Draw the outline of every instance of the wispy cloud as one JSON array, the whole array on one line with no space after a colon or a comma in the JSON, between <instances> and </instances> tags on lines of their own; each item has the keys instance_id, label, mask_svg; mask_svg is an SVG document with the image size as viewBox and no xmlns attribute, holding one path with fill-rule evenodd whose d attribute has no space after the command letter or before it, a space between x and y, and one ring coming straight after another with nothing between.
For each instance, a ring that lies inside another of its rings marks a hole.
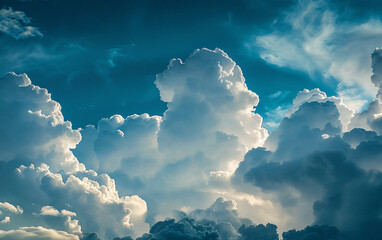
<instances>
[{"instance_id":1,"label":"wispy cloud","mask_svg":"<svg viewBox=\"0 0 382 240\"><path fill-rule=\"evenodd\" d=\"M358 110L369 100L375 96L376 90L370 80L371 71L370 66L370 55L374 48L381 44L382 34L382 24L379 19L369 18L360 23L355 21L344 21L343 16L336 12L330 4L325 1L300 0L294 7L283 14L281 18L275 20L272 32L264 35L256 35L246 44L249 49L258 53L262 59L271 64L281 67L285 67L305 72L315 79L323 80L332 85L334 78L338 83L337 94L343 97L348 105Z\"/></svg>"},{"instance_id":2,"label":"wispy cloud","mask_svg":"<svg viewBox=\"0 0 382 240\"><path fill-rule=\"evenodd\" d=\"M30 26L31 18L27 17L25 13L21 11L16 11L11 8L2 8L0 11L0 32L10 36L16 39L24 39L32 37L42 37L43 35L37 27Z\"/></svg>"}]
</instances>

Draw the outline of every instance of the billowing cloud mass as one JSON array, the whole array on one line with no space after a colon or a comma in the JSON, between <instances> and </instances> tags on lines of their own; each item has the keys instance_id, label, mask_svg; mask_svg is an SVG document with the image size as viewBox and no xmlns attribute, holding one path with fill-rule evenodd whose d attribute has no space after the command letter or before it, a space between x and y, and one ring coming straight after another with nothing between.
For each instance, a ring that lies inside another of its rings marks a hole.
<instances>
[{"instance_id":1,"label":"billowing cloud mass","mask_svg":"<svg viewBox=\"0 0 382 240\"><path fill-rule=\"evenodd\" d=\"M381 112L379 96L362 112L357 113L351 121L349 131L341 135L340 107L337 107L336 99L327 99L324 103L322 100L304 103L292 114L281 122L279 128L272 133L265 144L267 148L259 148L251 150L247 155L236 171L235 178L238 182L242 181L250 183L266 192L274 194L287 211L295 212L295 217L301 212L306 213L310 207L316 224L327 224L337 227L339 231L327 229L330 233L314 233L318 236L324 234L334 234L347 239L378 239L382 233L380 228L382 208L381 202L382 176L380 164L382 144L378 122L378 116ZM301 239L299 236L315 229L308 228L301 232L291 231L283 234L285 239ZM378 73L382 67L378 57L380 49L373 52L373 72ZM374 83L379 76L376 73L372 78ZM295 223L301 227L303 223Z\"/></svg>"},{"instance_id":2,"label":"billowing cloud mass","mask_svg":"<svg viewBox=\"0 0 382 240\"><path fill-rule=\"evenodd\" d=\"M0 109L3 113L0 119L1 131L3 136L0 140L0 149L3 153L0 158L0 161L5 162L11 161L16 159L27 160L36 163L47 163L54 171L61 170L70 173L70 172L85 171L85 166L78 161L70 150L74 148L82 138L78 130L72 130L70 121L65 121L61 112L61 108L60 104L53 100L47 90L39 87L32 84L26 74L16 75L18 74L10 73L1 79L0 84Z\"/></svg>"},{"instance_id":3,"label":"billowing cloud mass","mask_svg":"<svg viewBox=\"0 0 382 240\"><path fill-rule=\"evenodd\" d=\"M42 37L43 35L38 28L28 25L32 20L28 17L27 17L25 13L21 11L16 11L11 8L2 8L0 11L0 32L10 36L16 39L25 39L31 37Z\"/></svg>"},{"instance_id":4,"label":"billowing cloud mass","mask_svg":"<svg viewBox=\"0 0 382 240\"><path fill-rule=\"evenodd\" d=\"M202 208L217 197L207 193L211 181L228 181L225 177L231 174L248 149L262 145L268 135L267 130L262 127L262 117L252 111L259 101L258 95L248 89L240 67L221 50L199 49L184 61L177 59L171 60L166 70L157 76L155 83L159 90L162 100L166 102L168 107L163 116L134 115L124 118L118 115L100 120L97 127L89 126L81 131L82 140L74 151L75 155L86 165L98 171L106 172L117 180L117 184L124 193L137 193L148 201L150 216L159 214L164 217L171 213L168 209L177 208ZM195 201L196 195L204 201Z\"/></svg>"},{"instance_id":5,"label":"billowing cloud mass","mask_svg":"<svg viewBox=\"0 0 382 240\"><path fill-rule=\"evenodd\" d=\"M84 164L79 162L71 151L81 139L81 135L78 130L72 130L70 122L64 120L60 105L52 100L48 91L32 84L28 77L24 74L20 75L10 73L0 79L0 108L3 113L0 118L0 131L2 135L0 147L3 153L0 158L0 199L5 199L0 204L1 213L8 217L7 225L3 224L8 232L3 233L6 237L15 236L35 236L39 239L40 233L47 237L52 232L43 229L52 229L68 232L68 237L64 234L62 239L72 239L73 234L80 237L83 231L88 232L97 231L101 237L111 238L115 236L129 234L133 235L145 232L149 228L145 221L147 206L144 200L137 196L120 196L115 185L115 181L106 174L98 174L92 170L86 170ZM14 232L10 231L18 227ZM52 234L63 234L54 232Z\"/></svg>"},{"instance_id":6,"label":"billowing cloud mass","mask_svg":"<svg viewBox=\"0 0 382 240\"><path fill-rule=\"evenodd\" d=\"M308 73L312 78L319 79L325 78L328 83L334 80L338 81L338 92L345 102L354 109L359 110L366 102L374 97L376 90L370 80L370 53L381 43L382 35L382 24L379 18L371 17L361 22L344 20L346 13L336 11L336 6L329 1L298 0L294 7L282 14L280 19L275 20L272 32L264 35L256 35L246 44L250 49L259 53L260 57L269 63L281 67L287 67Z\"/></svg>"},{"instance_id":7,"label":"billowing cloud mass","mask_svg":"<svg viewBox=\"0 0 382 240\"><path fill-rule=\"evenodd\" d=\"M167 103L167 109L161 117L145 114L123 117L117 114L100 120L97 126L90 125L83 129L75 130L63 117L60 104L52 100L48 91L32 84L27 75L10 73L0 79L0 110L3 114L0 118L0 150L5 153L0 156L0 239L79 239L83 240L128 239L136 238L140 240L199 239L243 240L256 239L272 240L333 239L379 239L381 235L382 194L382 168L380 164L382 153L381 119L382 113L380 94L361 112L356 113L339 97L328 97L325 92L316 89L299 92L277 129L269 134L262 126L262 117L254 112L260 98L247 88L241 68L222 50L199 49L183 61L179 59L171 60L166 70L157 75L155 83L163 101ZM373 83L380 91L381 50L377 49L372 55Z\"/></svg>"}]
</instances>

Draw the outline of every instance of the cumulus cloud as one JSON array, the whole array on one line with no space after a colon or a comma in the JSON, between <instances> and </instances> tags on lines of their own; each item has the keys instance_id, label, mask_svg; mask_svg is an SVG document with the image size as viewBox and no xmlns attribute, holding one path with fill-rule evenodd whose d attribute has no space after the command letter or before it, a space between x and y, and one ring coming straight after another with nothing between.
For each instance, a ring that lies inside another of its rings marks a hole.
<instances>
[{"instance_id":1,"label":"cumulus cloud","mask_svg":"<svg viewBox=\"0 0 382 240\"><path fill-rule=\"evenodd\" d=\"M81 131L82 140L74 151L75 155L90 168L107 173L116 178L119 189L125 193L135 192L149 201L149 215L167 216L173 209L185 207L199 208L216 198L216 193L208 194L209 182L217 180L215 172L229 177L248 149L262 145L269 133L262 126L262 117L254 112L259 100L258 96L247 88L241 69L223 50L198 49L185 60L172 59L166 70L157 75L155 83L160 93L161 99L167 103L167 109L162 116L132 115L125 118L119 115L100 120L97 127L89 126ZM204 201L195 201L196 197Z\"/></svg>"},{"instance_id":2,"label":"cumulus cloud","mask_svg":"<svg viewBox=\"0 0 382 240\"><path fill-rule=\"evenodd\" d=\"M339 113L339 119L341 123L342 127L342 131L346 132L349 124L354 115L354 110L350 108L344 103L342 98L332 96L328 97L325 92L321 91L321 90L317 88L311 90L305 89L297 93L297 96L293 100L293 104L286 116L290 116L290 115L298 110L302 104L309 102L324 102L329 101L335 103L336 106Z\"/></svg>"},{"instance_id":3,"label":"cumulus cloud","mask_svg":"<svg viewBox=\"0 0 382 240\"><path fill-rule=\"evenodd\" d=\"M198 209L188 214L182 212L178 212L177 219L171 219L158 222L150 228L150 232L145 234L136 240L143 240L156 239L160 240L175 239L205 239L238 240L255 239L274 240L278 240L277 227L271 224L263 225L254 225L249 219L241 218L239 216L236 207L237 202L223 198L218 198L210 207L204 210Z\"/></svg>"},{"instance_id":4,"label":"cumulus cloud","mask_svg":"<svg viewBox=\"0 0 382 240\"><path fill-rule=\"evenodd\" d=\"M296 2L295 6L284 13L280 19L275 20L272 33L256 36L246 44L252 50L257 52L266 62L281 67L286 67L307 72L312 78L325 79L328 83L334 79L338 81L338 93L351 108L359 111L364 104L375 96L376 90L370 80L370 54L380 43L382 36L382 24L379 19L372 17L362 22L344 21L344 16L334 10L336 8L328 1L301 0Z\"/></svg>"},{"instance_id":5,"label":"cumulus cloud","mask_svg":"<svg viewBox=\"0 0 382 240\"><path fill-rule=\"evenodd\" d=\"M65 221L65 228L75 232L80 232L81 228L85 231L97 231L101 236L110 238L116 235L127 234L134 234L135 232L142 232L147 229L147 225L144 221L144 217L147 209L146 204L142 199L137 196L126 197L119 197L114 180L105 174L99 175L95 173L89 174L80 178L73 175L64 176L60 174L51 172L46 164L39 167L32 165L28 167L23 165L15 170L13 182L23 183L29 191L21 192L17 190L13 193L14 197L29 199L33 199L32 193L45 196L45 199L38 199L39 204L52 203L57 207L45 206L41 207L41 215L46 216L62 216ZM62 209L68 204L74 212ZM79 222L70 218L75 216ZM62 208L61 212L55 208Z\"/></svg>"},{"instance_id":6,"label":"cumulus cloud","mask_svg":"<svg viewBox=\"0 0 382 240\"><path fill-rule=\"evenodd\" d=\"M0 202L0 208L3 213L13 213L12 220L9 226L9 231L3 234L24 234L22 227L38 224L44 228L67 232L70 239L73 233L81 237L83 231L90 232L97 231L102 238L111 238L117 235L140 234L148 230L148 224L144 222L147 209L146 202L137 196L120 196L115 185L115 181L106 174L98 174L92 170L86 170L85 165L79 162L71 151L81 139L81 135L78 130L73 130L69 121L65 121L61 112L61 106L52 99L48 91L32 84L29 78L24 74L10 73L0 79L0 110L4 113L0 119L0 131L3 136L0 140L0 148L4 153L0 158L0 197L8 202ZM34 233L24 233L31 237ZM8 232L17 228L16 232ZM24 216L19 216L22 212Z\"/></svg>"},{"instance_id":7,"label":"cumulus cloud","mask_svg":"<svg viewBox=\"0 0 382 240\"><path fill-rule=\"evenodd\" d=\"M78 161L71 151L78 143L82 139L78 130L73 130L69 121L65 121L61 112L61 108L60 104L51 99L51 95L46 89L33 85L26 74L18 75L14 73L9 73L0 79L0 111L4 113L0 119L0 126L3 136L0 140L0 149L3 153L0 158L0 161L9 161L17 159L28 160L37 163L47 163L54 171L63 170L66 172L75 172L85 170L85 166Z\"/></svg>"},{"instance_id":8,"label":"cumulus cloud","mask_svg":"<svg viewBox=\"0 0 382 240\"><path fill-rule=\"evenodd\" d=\"M0 111L8 114L0 118L0 131L8 138L1 138L0 150L6 153L0 157L0 190L1 212L14 214L8 228L0 232L5 239L51 238L55 236L59 239L111 239L117 236L140 236L139 240L152 239L278 239L277 229L284 231L291 228L302 229L308 224L320 224L300 231L292 230L283 235L284 239L337 238L339 234L348 239L359 239L366 235L377 238L382 233L379 229L382 205L380 200L382 141L376 120L381 113L378 98L363 112L356 114L337 97L329 97L319 89L305 90L298 93L287 115L270 135L262 126L262 117L254 113L259 97L247 88L240 67L221 50L199 49L185 60L173 59L165 71L157 75L156 82L162 100L168 103L163 116L135 115L124 117L117 115L100 120L97 126L88 126L82 130L73 130L70 123L63 118L60 105L52 99L47 90L33 85L27 76L11 73L0 79ZM374 83L378 86L378 55L373 55ZM253 224L258 223L276 222L279 228L272 224ZM149 234L147 221L153 226ZM174 209L183 210L171 214ZM230 200L218 196L227 196ZM211 206L205 206L215 200Z\"/></svg>"},{"instance_id":9,"label":"cumulus cloud","mask_svg":"<svg viewBox=\"0 0 382 240\"><path fill-rule=\"evenodd\" d=\"M293 113L288 117L284 118L277 130L272 133L265 144L267 148L259 148L251 150L240 165L235 174L235 181L241 181L248 182L268 193L274 201L278 200L284 210L284 214L293 214L295 221L290 222L289 227L303 228L308 220L316 224L328 224L338 228L343 238L350 239L360 239L366 236L370 239L377 239L381 232L377 226L381 225L379 216L382 210L380 191L381 187L380 152L381 143L379 133L358 128L353 129L349 132L341 133L340 111L335 99L328 99L324 102L319 97L318 101L305 102ZM312 227L299 232L293 231L285 233L284 239L304 239L305 235L315 239L321 239L324 235L328 239L338 239L339 233L335 230L330 228L324 229L316 229ZM306 212L311 212L310 216L306 216ZM303 223L298 221L304 219Z\"/></svg>"},{"instance_id":10,"label":"cumulus cloud","mask_svg":"<svg viewBox=\"0 0 382 240\"><path fill-rule=\"evenodd\" d=\"M31 18L27 17L25 13L21 11L16 11L11 8L2 8L0 11L0 32L10 36L16 39L24 39L32 37L42 37L43 35L37 27L30 26Z\"/></svg>"}]
</instances>

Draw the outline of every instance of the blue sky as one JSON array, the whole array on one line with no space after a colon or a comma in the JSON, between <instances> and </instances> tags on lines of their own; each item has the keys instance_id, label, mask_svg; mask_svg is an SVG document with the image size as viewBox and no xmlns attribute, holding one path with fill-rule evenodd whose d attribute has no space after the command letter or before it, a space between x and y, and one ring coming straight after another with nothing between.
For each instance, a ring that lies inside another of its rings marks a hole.
<instances>
[{"instance_id":1,"label":"blue sky","mask_svg":"<svg viewBox=\"0 0 382 240\"><path fill-rule=\"evenodd\" d=\"M260 95L261 101L257 111L264 113L268 110L291 101L296 93L304 88L320 88L334 94L333 86L324 84L319 80L314 82L304 73L270 65L260 58L257 49L248 49L247 45L255 36L271 32L273 23L278 16L292 5L293 1L230 1L217 2L169 1L161 3L154 1L128 1L107 3L103 1L84 1L71 3L67 1L4 1L2 6L25 12L31 19L31 25L37 27L43 36L16 40L11 37L3 36L1 54L2 75L8 71L25 72L40 86L48 88L56 100L61 103L65 117L72 122L75 127L83 127L89 124L94 124L101 118L118 113L124 116L136 113L162 114L167 106L159 100L159 94L153 83L157 74L164 70L171 58L185 58L196 49L204 47L212 49L218 47L227 52L242 68L249 88ZM268 98L278 91L284 92L283 99Z\"/></svg>"},{"instance_id":2,"label":"blue sky","mask_svg":"<svg viewBox=\"0 0 382 240\"><path fill-rule=\"evenodd\" d=\"M24 239L107 240L136 239L140 240L201 239L244 240L248 239L283 240L319 239L328 240L380 239L381 234L382 194L382 49L382 5L374 1L343 0L253 1L172 1L2 0L0 7L0 153L0 239Z\"/></svg>"}]
</instances>

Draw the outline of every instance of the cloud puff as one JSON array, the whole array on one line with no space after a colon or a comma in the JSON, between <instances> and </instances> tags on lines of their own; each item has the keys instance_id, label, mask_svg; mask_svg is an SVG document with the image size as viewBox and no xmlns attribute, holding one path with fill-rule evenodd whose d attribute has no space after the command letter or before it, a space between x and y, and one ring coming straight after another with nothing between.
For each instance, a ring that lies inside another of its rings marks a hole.
<instances>
[{"instance_id":1,"label":"cloud puff","mask_svg":"<svg viewBox=\"0 0 382 240\"><path fill-rule=\"evenodd\" d=\"M115 115L109 118L105 118L99 121L97 129L93 126L88 126L81 132L83 139L74 151L75 155L88 167L92 169L108 172L122 171L132 177L140 176L145 177L149 177L159 171L163 160L159 154L158 149L158 145L156 137L162 117L156 116L151 117L147 114L129 116L125 119L119 115Z\"/></svg>"},{"instance_id":2,"label":"cloud puff","mask_svg":"<svg viewBox=\"0 0 382 240\"><path fill-rule=\"evenodd\" d=\"M7 216L2 220L0 222L2 224L9 223L10 222L10 218L11 217Z\"/></svg>"},{"instance_id":3,"label":"cloud puff","mask_svg":"<svg viewBox=\"0 0 382 240\"><path fill-rule=\"evenodd\" d=\"M16 214L21 214L23 213L23 209L19 206L17 206L17 207L7 202L0 202L0 210L6 211Z\"/></svg>"},{"instance_id":4,"label":"cloud puff","mask_svg":"<svg viewBox=\"0 0 382 240\"><path fill-rule=\"evenodd\" d=\"M320 226L316 225L314 226L309 226L304 229L299 231L293 230L291 230L282 234L284 240L313 240L317 239L326 240L334 240L339 239L339 231L335 227L331 227L326 225L322 225Z\"/></svg>"},{"instance_id":5,"label":"cloud puff","mask_svg":"<svg viewBox=\"0 0 382 240\"><path fill-rule=\"evenodd\" d=\"M26 24L30 23L31 19L27 17L25 13L21 11L16 11L11 8L2 8L0 11L0 32L10 36L16 39L25 39L31 37L42 37L43 35L38 28Z\"/></svg>"},{"instance_id":6,"label":"cloud puff","mask_svg":"<svg viewBox=\"0 0 382 240\"><path fill-rule=\"evenodd\" d=\"M221 132L227 135L237 136L242 144L248 148L259 146L267 136L266 130L261 127L262 119L258 114L253 113L254 108L259 102L258 96L247 88L241 69L226 53L219 49L212 50L202 49L194 52L184 63L179 59L172 59L167 70L157 76L155 83L160 92L161 99L169 104L165 114L158 137L159 146L162 151L171 151L176 153L193 151L201 149L205 146L211 145L210 141L216 132Z\"/></svg>"},{"instance_id":7,"label":"cloud puff","mask_svg":"<svg viewBox=\"0 0 382 240\"><path fill-rule=\"evenodd\" d=\"M343 99L334 96L328 97L325 92L321 91L321 90L317 88L310 90L305 89L302 91L298 92L296 96L293 100L293 104L286 116L289 116L300 108L301 105L307 102L324 102L329 101L335 103L336 106L339 113L339 119L341 123L342 127L342 131L346 132L349 124L354 115L354 111L345 104L343 103Z\"/></svg>"},{"instance_id":8,"label":"cloud puff","mask_svg":"<svg viewBox=\"0 0 382 240\"><path fill-rule=\"evenodd\" d=\"M343 21L338 21L339 18L344 19L343 15L334 11L336 7L325 1L300 0L296 2L295 6L283 14L281 19L277 19L272 27L275 29L269 34L255 36L248 44L249 48L259 53L260 57L270 64L304 71L314 78L317 73L320 80L323 76L328 83L333 78L338 81L338 93L343 97L346 104L359 111L366 102L374 97L376 90L369 80L370 74L370 53L379 45L382 34L382 24L378 18L370 18L364 22Z\"/></svg>"}]
</instances>

